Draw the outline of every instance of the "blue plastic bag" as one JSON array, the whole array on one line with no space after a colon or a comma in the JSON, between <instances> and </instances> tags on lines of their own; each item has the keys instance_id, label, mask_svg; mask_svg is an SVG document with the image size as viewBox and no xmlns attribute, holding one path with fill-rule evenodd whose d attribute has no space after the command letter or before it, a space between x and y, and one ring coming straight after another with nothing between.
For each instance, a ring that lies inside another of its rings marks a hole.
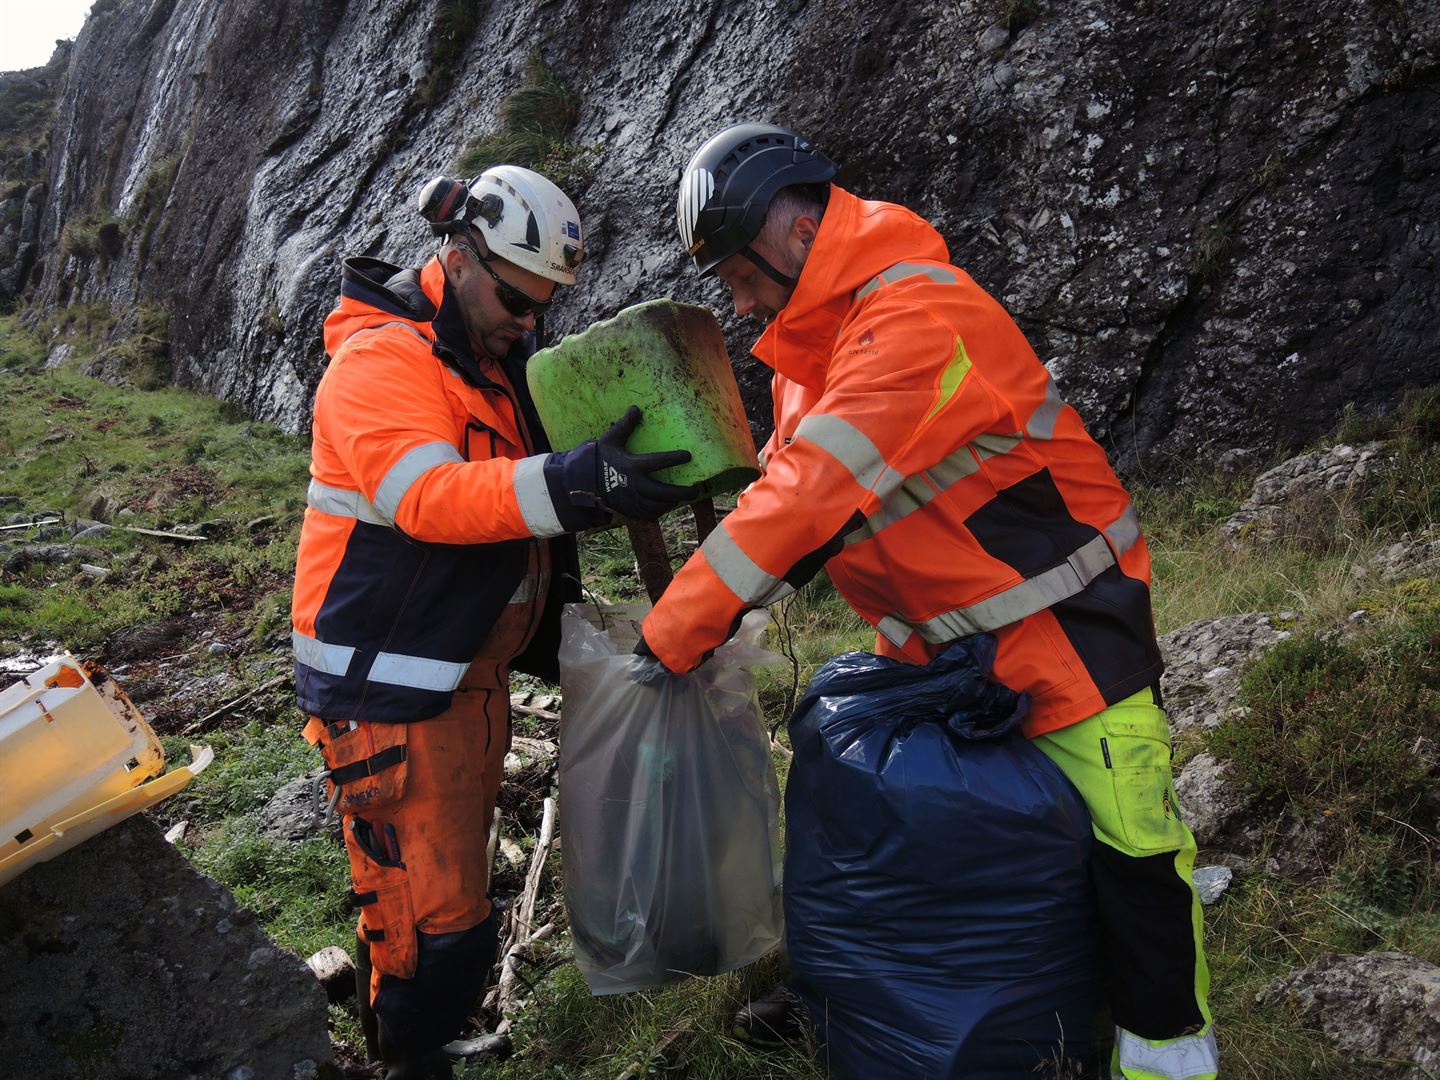
<instances>
[{"instance_id":1,"label":"blue plastic bag","mask_svg":"<svg viewBox=\"0 0 1440 1080\"><path fill-rule=\"evenodd\" d=\"M993 636L980 635L956 643L925 667L858 653L836 657L816 674L789 724L794 755L786 791L785 915L794 987L808 1007L826 1047L822 1056L835 1077L1009 1079L1031 1075L1070 1075L1057 1065L1087 1059L1096 988L1097 936L1086 864L1091 838L1089 815L1078 793L1055 765L1017 731L1029 699L987 679L996 652Z\"/></svg>"}]
</instances>

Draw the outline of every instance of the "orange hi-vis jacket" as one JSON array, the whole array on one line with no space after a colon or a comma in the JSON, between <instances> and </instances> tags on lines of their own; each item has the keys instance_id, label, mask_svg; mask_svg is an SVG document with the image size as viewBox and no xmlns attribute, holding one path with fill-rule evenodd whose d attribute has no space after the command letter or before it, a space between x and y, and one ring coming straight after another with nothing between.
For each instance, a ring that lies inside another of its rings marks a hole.
<instances>
[{"instance_id":1,"label":"orange hi-vis jacket","mask_svg":"<svg viewBox=\"0 0 1440 1080\"><path fill-rule=\"evenodd\" d=\"M764 472L676 577L642 627L647 646L673 671L688 671L729 635L740 613L782 598L825 566L845 601L877 629L878 652L923 664L954 639L988 630L998 638L995 678L1033 696L1026 732L1033 736L1078 722L1157 681L1162 670L1150 606L1148 553L1127 493L1006 311L950 261L944 241L930 225L902 206L860 200L833 185L822 224L791 299L757 342L753 353L773 368L774 433L762 457Z\"/></svg>"},{"instance_id":2,"label":"orange hi-vis jacket","mask_svg":"<svg viewBox=\"0 0 1440 1080\"><path fill-rule=\"evenodd\" d=\"M568 502L558 491L558 455L548 454L522 375L529 348L518 345L502 364L475 358L438 258L416 272L364 257L346 262L339 305L325 322L325 342L332 359L316 393L310 482L299 544L292 610L294 661L299 707L328 721L410 722L441 714L497 619L512 604L528 604L540 628L515 666L554 678L560 603L573 594L549 579L578 573Z\"/></svg>"}]
</instances>

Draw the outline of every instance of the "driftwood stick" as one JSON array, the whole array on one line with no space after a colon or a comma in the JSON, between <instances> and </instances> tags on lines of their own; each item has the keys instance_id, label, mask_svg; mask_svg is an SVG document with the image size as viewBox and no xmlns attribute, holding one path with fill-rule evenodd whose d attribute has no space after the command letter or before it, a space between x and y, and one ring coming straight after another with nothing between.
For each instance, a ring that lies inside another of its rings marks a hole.
<instances>
[{"instance_id":1,"label":"driftwood stick","mask_svg":"<svg viewBox=\"0 0 1440 1080\"><path fill-rule=\"evenodd\" d=\"M276 677L231 701L182 729L181 734L190 734L202 727L206 723L215 719L260 693L264 691L278 686L294 676L287 673Z\"/></svg>"},{"instance_id":2,"label":"driftwood stick","mask_svg":"<svg viewBox=\"0 0 1440 1080\"><path fill-rule=\"evenodd\" d=\"M702 544L710 534L717 526L717 514L713 500L706 498L691 504L692 515L696 526L698 542Z\"/></svg>"},{"instance_id":3,"label":"driftwood stick","mask_svg":"<svg viewBox=\"0 0 1440 1080\"><path fill-rule=\"evenodd\" d=\"M529 870L520 908L521 920L517 935L518 940L528 940L533 926L535 909L545 865L554 837L557 805L553 798L548 797L544 800L541 829Z\"/></svg>"},{"instance_id":4,"label":"driftwood stick","mask_svg":"<svg viewBox=\"0 0 1440 1080\"><path fill-rule=\"evenodd\" d=\"M671 581L673 574L661 527L657 522L627 522L626 526L636 559L639 575L652 604L657 602Z\"/></svg>"},{"instance_id":5,"label":"driftwood stick","mask_svg":"<svg viewBox=\"0 0 1440 1080\"><path fill-rule=\"evenodd\" d=\"M524 947L539 938L539 931L533 927L534 914L545 866L555 835L556 805L554 798L545 798L541 826L522 893L510 910L503 946L500 952L500 974L496 984L485 996L486 1008L494 1008L502 1014L514 1007L514 984L513 961ZM496 1033L508 1030L508 1023L503 1023Z\"/></svg>"},{"instance_id":6,"label":"driftwood stick","mask_svg":"<svg viewBox=\"0 0 1440 1080\"><path fill-rule=\"evenodd\" d=\"M512 703L511 708L512 712L551 721L559 721L560 713L535 706Z\"/></svg>"}]
</instances>

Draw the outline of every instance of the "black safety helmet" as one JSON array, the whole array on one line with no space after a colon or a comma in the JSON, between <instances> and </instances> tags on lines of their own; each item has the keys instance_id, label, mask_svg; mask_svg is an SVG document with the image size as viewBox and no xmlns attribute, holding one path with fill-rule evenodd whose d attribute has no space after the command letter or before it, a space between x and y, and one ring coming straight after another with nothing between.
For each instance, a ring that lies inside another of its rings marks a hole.
<instances>
[{"instance_id":1,"label":"black safety helmet","mask_svg":"<svg viewBox=\"0 0 1440 1080\"><path fill-rule=\"evenodd\" d=\"M748 247L762 230L771 200L779 190L793 185L822 184L836 176L836 166L800 134L778 125L749 123L732 126L709 139L693 156L681 178L677 202L677 221L680 237L702 278L711 274L717 264L737 253L744 254L780 283L791 286L795 283L771 267Z\"/></svg>"}]
</instances>

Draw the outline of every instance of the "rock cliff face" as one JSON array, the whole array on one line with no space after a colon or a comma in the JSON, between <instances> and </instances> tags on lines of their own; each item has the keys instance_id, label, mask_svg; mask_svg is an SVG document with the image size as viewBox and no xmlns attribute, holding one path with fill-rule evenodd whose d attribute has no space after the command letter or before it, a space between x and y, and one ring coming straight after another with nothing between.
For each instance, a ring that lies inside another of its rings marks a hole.
<instances>
[{"instance_id":1,"label":"rock cliff face","mask_svg":"<svg viewBox=\"0 0 1440 1080\"><path fill-rule=\"evenodd\" d=\"M557 306L552 337L659 294L725 305L720 290L691 281L673 235L674 182L691 151L716 128L741 119L772 119L802 129L842 165L840 183L861 195L905 202L938 224L959 264L1008 305L1073 402L1126 468L1172 473L1231 449L1266 454L1329 430L1348 401L1368 411L1393 404L1406 386L1436 381L1440 291L1440 6L1433 0L1284 5L1257 0L1084 0L1063 4L1031 0L771 0L765 3L596 0L291 0L101 0L65 61L44 190L35 192L39 262L29 267L0 242L0 288L20 277L44 320L61 322L64 304L106 300L126 333L155 305L166 310L174 377L300 431L324 360L318 328L335 295L339 258L359 252L418 263L431 246L411 206L417 184L452 165L468 139L491 127L533 44L583 99L575 141L599 147L599 173L580 201L591 239L582 285ZM768 428L764 372L740 362L757 427ZM759 328L730 317L726 330L737 361Z\"/></svg>"}]
</instances>

